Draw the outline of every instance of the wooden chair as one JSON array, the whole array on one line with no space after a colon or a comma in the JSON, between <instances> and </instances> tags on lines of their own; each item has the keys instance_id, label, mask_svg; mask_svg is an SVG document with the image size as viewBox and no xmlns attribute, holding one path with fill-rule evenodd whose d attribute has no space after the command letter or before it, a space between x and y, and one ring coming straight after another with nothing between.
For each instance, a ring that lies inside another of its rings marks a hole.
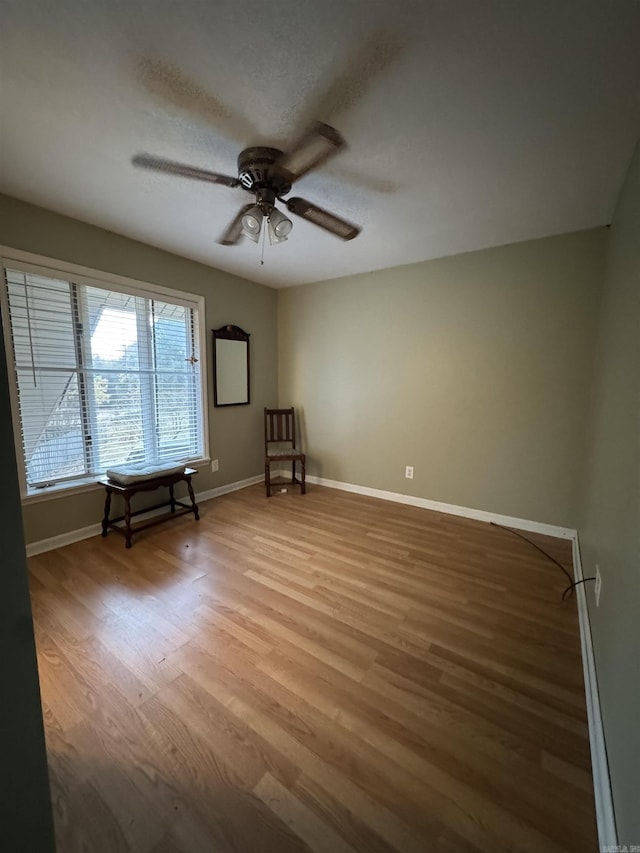
<instances>
[{"instance_id":1,"label":"wooden chair","mask_svg":"<svg viewBox=\"0 0 640 853\"><path fill-rule=\"evenodd\" d=\"M305 494L305 454L296 447L295 411L293 407L286 409L272 409L264 407L265 454L265 480L266 496L271 497L271 475L270 470L271 464L290 460L292 464L292 473L291 482L300 485L301 494ZM296 461L300 461L300 481L296 477Z\"/></svg>"}]
</instances>

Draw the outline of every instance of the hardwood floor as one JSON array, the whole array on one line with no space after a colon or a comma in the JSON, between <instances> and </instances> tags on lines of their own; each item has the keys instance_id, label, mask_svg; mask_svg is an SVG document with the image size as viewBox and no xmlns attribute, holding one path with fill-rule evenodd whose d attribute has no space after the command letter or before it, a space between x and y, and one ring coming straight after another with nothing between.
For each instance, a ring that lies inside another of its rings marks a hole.
<instances>
[{"instance_id":1,"label":"hardwood floor","mask_svg":"<svg viewBox=\"0 0 640 853\"><path fill-rule=\"evenodd\" d=\"M507 531L486 524L313 486L304 497L292 492L266 499L260 485L201 504L201 522L186 517L138 535L129 551L120 537L94 538L30 559L31 586L57 839L59 853L178 853L289 851L448 851L532 851L546 853L597 850L576 602L559 602L566 576L542 554ZM531 535L569 568L572 554L568 542Z\"/></svg>"}]
</instances>

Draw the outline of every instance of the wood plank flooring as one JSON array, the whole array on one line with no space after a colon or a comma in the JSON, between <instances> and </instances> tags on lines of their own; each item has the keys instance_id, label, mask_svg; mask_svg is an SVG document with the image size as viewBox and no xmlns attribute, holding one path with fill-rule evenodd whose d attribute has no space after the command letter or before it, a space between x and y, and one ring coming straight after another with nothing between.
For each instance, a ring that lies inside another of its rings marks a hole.
<instances>
[{"instance_id":1,"label":"wood plank flooring","mask_svg":"<svg viewBox=\"0 0 640 853\"><path fill-rule=\"evenodd\" d=\"M201 504L201 522L186 517L139 535L127 551L120 537L96 538L30 558L30 576L57 839L59 853L170 853L344 851L559 853L597 850L597 841L576 605L559 599L566 580L560 569L528 544L504 530L482 523L313 486L304 497L291 492L266 499L260 485ZM531 536L570 569L571 553L567 541Z\"/></svg>"}]
</instances>

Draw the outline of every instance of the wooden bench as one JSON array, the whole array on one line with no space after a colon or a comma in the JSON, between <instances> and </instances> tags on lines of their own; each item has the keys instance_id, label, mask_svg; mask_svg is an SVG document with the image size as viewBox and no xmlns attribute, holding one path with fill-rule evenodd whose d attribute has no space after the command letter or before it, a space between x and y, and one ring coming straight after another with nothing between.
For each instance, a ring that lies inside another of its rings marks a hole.
<instances>
[{"instance_id":1,"label":"wooden bench","mask_svg":"<svg viewBox=\"0 0 640 853\"><path fill-rule=\"evenodd\" d=\"M110 528L125 536L125 548L131 548L131 535L172 518L176 518L187 513L193 513L198 521L199 515L190 478L198 472L193 468L185 468L184 470L155 476L126 485L122 485L105 477L97 481L106 488L105 512L102 524L102 536L106 537ZM140 492L154 490L161 487L169 487L169 500L140 510L131 511L131 497ZM131 519L137 515L168 506L171 512L137 525L132 530ZM111 503L113 493L123 496L124 504L124 515L110 519ZM180 482L186 482L190 499L191 506L176 499L174 493L174 485ZM176 506L181 508L176 512Z\"/></svg>"}]
</instances>

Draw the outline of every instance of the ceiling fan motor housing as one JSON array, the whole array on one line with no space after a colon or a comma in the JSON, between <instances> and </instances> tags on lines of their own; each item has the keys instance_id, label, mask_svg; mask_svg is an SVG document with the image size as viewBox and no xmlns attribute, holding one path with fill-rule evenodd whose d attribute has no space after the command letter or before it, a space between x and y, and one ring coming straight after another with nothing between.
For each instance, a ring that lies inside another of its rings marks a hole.
<instances>
[{"instance_id":1,"label":"ceiling fan motor housing","mask_svg":"<svg viewBox=\"0 0 640 853\"><path fill-rule=\"evenodd\" d=\"M257 146L244 149L238 157L238 176L243 188L256 194L257 202L265 207L272 208L277 198L283 196L291 190L291 182L278 169L276 164L282 156L282 151L273 148Z\"/></svg>"}]
</instances>

